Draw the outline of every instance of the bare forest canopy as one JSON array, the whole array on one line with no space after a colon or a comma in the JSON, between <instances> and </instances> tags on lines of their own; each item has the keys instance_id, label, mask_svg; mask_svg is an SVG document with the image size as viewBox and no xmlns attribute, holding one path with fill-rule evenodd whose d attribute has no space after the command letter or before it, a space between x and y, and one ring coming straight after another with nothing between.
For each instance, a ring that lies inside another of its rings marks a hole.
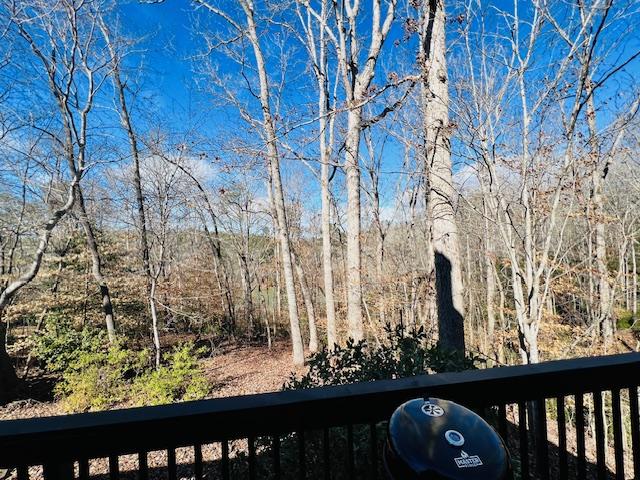
<instances>
[{"instance_id":1,"label":"bare forest canopy","mask_svg":"<svg viewBox=\"0 0 640 480\"><path fill-rule=\"evenodd\" d=\"M101 0L0 0L0 390L16 380L6 349L19 351L16 335L64 322L104 329L106 341L149 347L158 367L170 336L193 335L216 342L243 338L270 344L281 336L289 339L295 365L322 347L343 344L347 339L377 341L385 325L422 326L443 349L474 351L501 363L533 362L613 346L620 329L634 329L637 320L640 177L640 3L632 0L538 1L350 0L175 0L136 2Z\"/></svg>"}]
</instances>

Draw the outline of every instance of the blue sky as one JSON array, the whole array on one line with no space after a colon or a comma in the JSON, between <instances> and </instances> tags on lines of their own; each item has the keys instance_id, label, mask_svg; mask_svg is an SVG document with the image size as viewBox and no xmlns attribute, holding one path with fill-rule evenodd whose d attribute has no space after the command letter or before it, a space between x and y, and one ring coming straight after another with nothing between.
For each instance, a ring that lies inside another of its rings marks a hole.
<instances>
[{"instance_id":1,"label":"blue sky","mask_svg":"<svg viewBox=\"0 0 640 480\"><path fill-rule=\"evenodd\" d=\"M199 20L204 29L211 31L224 30L224 22L206 12L195 12L189 0L166 0L161 3L147 4L134 0L118 1L117 13L123 33L132 38L143 38L138 47L138 53L132 54L127 63L127 72L132 88L139 88L143 94L134 104L135 120L148 127L158 126L178 134L187 132L195 126L201 134L212 139L224 138L232 134L247 138L257 138L237 116L234 108L219 106L211 93L200 89L203 79L194 73L193 55L202 51L201 32L195 31ZM304 72L305 57L296 41L289 40L288 46L294 49L284 99L287 108L297 109L291 118L311 118L310 107L315 101L315 82L310 76L301 76ZM404 7L399 9L397 24L386 44L375 82L383 83L388 71L395 69L399 59L410 65L415 55L415 39L404 43L402 25L409 11ZM612 53L612 58L623 57L640 48L639 28L632 27L608 33L607 41L613 41L616 34L624 40ZM601 95L610 96L638 84L634 78L640 76L640 62L636 61ZM383 171L398 172L403 152L396 142L389 141L383 154L384 162ZM231 74L231 81L242 87L243 83L234 66L221 52L212 55L214 63ZM305 167L288 168L293 164L285 162L285 174L302 176L312 192L318 188ZM390 173L382 178L386 188L382 202L391 201L395 196L394 187L398 179L397 173ZM265 51L275 50L279 32L262 30L261 37ZM450 43L455 51L457 22L453 11L448 11L452 21L448 24ZM490 14L486 23L489 34L494 34L500 21ZM497 0L485 5L492 13L494 6L509 9L513 2ZM300 150L314 156L316 147L310 139L307 144L301 143ZM542 43L535 53L542 60L549 52ZM272 57L268 57L269 67L274 73L280 69ZM529 74L534 78L542 78L544 72L533 71ZM296 134L312 137L310 127ZM309 195L310 201L316 206L318 202L318 195ZM379 112L384 105L380 102L373 110ZM255 109L258 104L245 93ZM337 173L337 185L341 184L341 173ZM363 8L367 9L370 2L363 0ZM528 3L523 0L520 4L523 8ZM638 17L630 17L630 23ZM532 80L532 89L537 87Z\"/></svg>"}]
</instances>

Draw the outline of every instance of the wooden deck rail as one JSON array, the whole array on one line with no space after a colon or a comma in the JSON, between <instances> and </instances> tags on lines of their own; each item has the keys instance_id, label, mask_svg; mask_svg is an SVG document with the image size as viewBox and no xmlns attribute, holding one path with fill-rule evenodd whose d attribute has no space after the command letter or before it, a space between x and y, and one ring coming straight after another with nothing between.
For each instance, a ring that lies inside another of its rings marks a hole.
<instances>
[{"instance_id":1,"label":"wooden deck rail","mask_svg":"<svg viewBox=\"0 0 640 480\"><path fill-rule=\"evenodd\" d=\"M206 400L162 406L0 422L0 468L16 469L18 480L30 479L28 466L43 465L46 480L72 479L74 464L79 478L89 478L88 459L110 458L110 478L119 478L118 457L127 454L139 455L138 479L148 479L147 452L165 449L168 453L167 471L170 479L176 478L175 448L193 446L195 478L203 478L200 445L221 442L221 478L230 478L228 441L247 438L248 478L256 478L256 438L269 438L273 461L271 478L285 477L280 465L280 440L296 434L299 464L296 478L312 478L303 466L307 456L304 431L325 431L324 440L332 427L343 427L347 430L348 472L353 472L355 450L353 425L371 425L370 463L371 479L378 473L380 439L375 426L385 421L397 406L408 399L430 396L453 400L495 417L498 429L514 446L514 455L519 457L519 475L526 478L586 478L585 431L585 397L592 399L597 460L597 478L624 479L625 460L624 439L630 437L627 447L636 478L640 478L640 445L638 403L638 386L640 382L640 353L555 361L526 366L517 366L362 383L347 385ZM550 461L547 439L547 424L557 424L558 454ZM575 462L568 462L567 429L575 433L576 449ZM614 454L615 474L607 469L605 457L610 448L605 439L610 438ZM512 406L520 421L509 423L506 419L507 406ZM628 408L621 408L621 397L628 401ZM612 392L605 397L607 408L603 409L603 392ZM568 404L572 405L570 418L566 415ZM325 451L324 462L333 460ZM325 477L331 467L325 464ZM556 412L548 418L549 408ZM536 439L530 438L535 429Z\"/></svg>"}]
</instances>

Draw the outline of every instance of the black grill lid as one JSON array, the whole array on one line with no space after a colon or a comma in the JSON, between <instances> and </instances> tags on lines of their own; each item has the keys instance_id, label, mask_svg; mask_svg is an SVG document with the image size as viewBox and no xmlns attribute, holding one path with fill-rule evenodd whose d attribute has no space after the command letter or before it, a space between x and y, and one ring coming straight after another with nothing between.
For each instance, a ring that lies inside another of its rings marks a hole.
<instances>
[{"instance_id":1,"label":"black grill lid","mask_svg":"<svg viewBox=\"0 0 640 480\"><path fill-rule=\"evenodd\" d=\"M428 479L449 480L512 480L512 475L509 455L502 440L492 427L479 416L468 409L450 401L433 398L410 400L396 409L389 422L387 442L384 453L385 467L390 478L396 480Z\"/></svg>"}]
</instances>

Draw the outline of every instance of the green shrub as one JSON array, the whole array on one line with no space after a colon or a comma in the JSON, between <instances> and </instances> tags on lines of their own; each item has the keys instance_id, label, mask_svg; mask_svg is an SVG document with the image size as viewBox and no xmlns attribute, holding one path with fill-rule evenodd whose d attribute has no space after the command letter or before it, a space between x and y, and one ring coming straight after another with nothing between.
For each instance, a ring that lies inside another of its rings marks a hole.
<instances>
[{"instance_id":1,"label":"green shrub","mask_svg":"<svg viewBox=\"0 0 640 480\"><path fill-rule=\"evenodd\" d=\"M33 354L44 366L49 371L55 373L63 373L68 368L78 362L80 356L84 354L101 352L106 344L106 336L103 331L86 326L79 331L67 320L56 319L56 321L48 322L43 330L35 335L33 339Z\"/></svg>"},{"instance_id":2,"label":"green shrub","mask_svg":"<svg viewBox=\"0 0 640 480\"><path fill-rule=\"evenodd\" d=\"M626 310L622 310L618 312L616 325L618 330L623 330L627 329L640 330L640 325L637 321L632 311Z\"/></svg>"},{"instance_id":3,"label":"green shrub","mask_svg":"<svg viewBox=\"0 0 640 480\"><path fill-rule=\"evenodd\" d=\"M293 374L283 388L288 389L310 388L318 386L346 384L361 381L401 378L422 374L473 369L481 360L476 357L470 357L458 352L445 350L435 344L431 343L423 327L406 330L401 326L392 327L388 325L384 328L385 338L381 340L380 344L372 345L365 341L355 342L350 339L344 347L337 347L333 350L324 349L312 356L308 362L309 370L306 374L299 378Z\"/></svg>"},{"instance_id":4,"label":"green shrub","mask_svg":"<svg viewBox=\"0 0 640 480\"><path fill-rule=\"evenodd\" d=\"M181 401L194 400L203 398L209 393L210 387L202 369L197 360L203 349L195 349L191 342L177 347L171 352L164 356L165 364L156 369L138 377L135 381L133 390L136 403L140 405L154 405Z\"/></svg>"},{"instance_id":5,"label":"green shrub","mask_svg":"<svg viewBox=\"0 0 640 480\"><path fill-rule=\"evenodd\" d=\"M202 349L197 349L190 343L179 346L164 356L162 365L157 369L151 368L151 355L148 350L136 351L126 348L122 343L109 346L103 330L86 327L81 330L75 329L68 321L49 322L43 331L34 337L34 354L43 364L47 370L61 377L53 390L67 412L77 412L106 409L120 403L130 402L141 405L151 405L203 398L209 391L209 384L197 361Z\"/></svg>"},{"instance_id":6,"label":"green shrub","mask_svg":"<svg viewBox=\"0 0 640 480\"><path fill-rule=\"evenodd\" d=\"M63 372L61 381L55 386L55 393L62 398L62 404L65 410L73 412L92 410L102 410L126 400L130 391L128 379L141 375L149 366L149 353L147 349L137 352L116 345L104 350L93 352L80 352L75 361Z\"/></svg>"}]
</instances>

